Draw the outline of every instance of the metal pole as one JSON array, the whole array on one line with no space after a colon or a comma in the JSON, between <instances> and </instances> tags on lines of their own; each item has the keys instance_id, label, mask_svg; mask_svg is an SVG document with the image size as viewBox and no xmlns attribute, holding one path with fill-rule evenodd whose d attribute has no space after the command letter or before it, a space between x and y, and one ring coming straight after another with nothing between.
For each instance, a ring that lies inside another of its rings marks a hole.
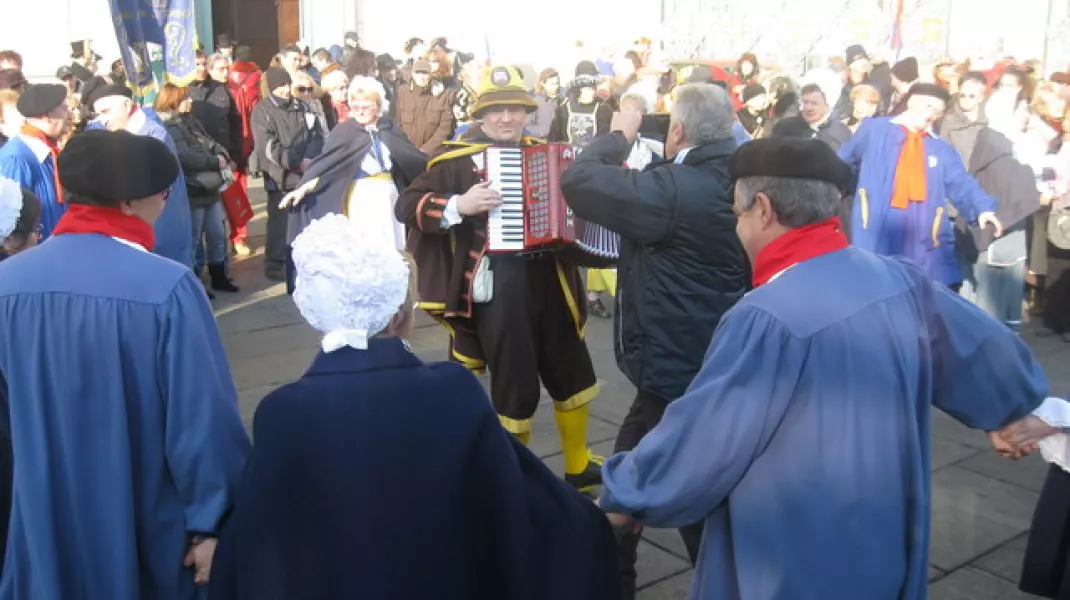
<instances>
[{"instance_id":1,"label":"metal pole","mask_svg":"<svg viewBox=\"0 0 1070 600\"><path fill-rule=\"evenodd\" d=\"M1049 52L1049 44L1051 29L1051 21L1054 10L1054 0L1048 0L1048 4L1047 15L1045 23L1044 34L1042 60L1042 66L1043 72L1037 75L1043 76L1049 72L1048 64Z\"/></svg>"}]
</instances>

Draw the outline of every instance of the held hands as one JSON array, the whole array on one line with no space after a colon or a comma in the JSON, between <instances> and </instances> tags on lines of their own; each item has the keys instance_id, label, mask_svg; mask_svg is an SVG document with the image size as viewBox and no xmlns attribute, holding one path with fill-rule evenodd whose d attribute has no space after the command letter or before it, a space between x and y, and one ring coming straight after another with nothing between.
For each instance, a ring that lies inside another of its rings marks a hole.
<instances>
[{"instance_id":1,"label":"held hands","mask_svg":"<svg viewBox=\"0 0 1070 600\"><path fill-rule=\"evenodd\" d=\"M302 201L304 197L314 189L316 181L309 181L284 196L279 205L279 209L284 209L289 207L298 205Z\"/></svg>"},{"instance_id":2,"label":"held hands","mask_svg":"<svg viewBox=\"0 0 1070 600\"><path fill-rule=\"evenodd\" d=\"M209 582L212 561L218 540L211 538L199 541L195 540L185 558L184 565L195 569L195 573L194 578L195 584L203 585Z\"/></svg>"},{"instance_id":3,"label":"held hands","mask_svg":"<svg viewBox=\"0 0 1070 600\"><path fill-rule=\"evenodd\" d=\"M1002 236L1003 231L1003 227L1002 225L993 212L989 211L980 214L978 218L978 225L983 229L988 225L992 225L995 231L995 236L998 237Z\"/></svg>"},{"instance_id":4,"label":"held hands","mask_svg":"<svg viewBox=\"0 0 1070 600\"><path fill-rule=\"evenodd\" d=\"M502 202L500 194L496 190L490 189L490 181L475 184L464 194L457 199L457 209L459 214L466 216L484 213L494 209L500 206Z\"/></svg>"},{"instance_id":5,"label":"held hands","mask_svg":"<svg viewBox=\"0 0 1070 600\"><path fill-rule=\"evenodd\" d=\"M610 131L620 131L629 143L634 143L638 136L638 132L640 128L643 116L641 112L631 107L623 107L621 111L613 113L610 127Z\"/></svg>"},{"instance_id":6,"label":"held hands","mask_svg":"<svg viewBox=\"0 0 1070 600\"><path fill-rule=\"evenodd\" d=\"M1059 430L1033 415L1029 415L1008 425L1001 430L987 433L989 440L996 452L1006 458L1017 460L1038 450L1040 441L1052 435L1059 434Z\"/></svg>"}]
</instances>

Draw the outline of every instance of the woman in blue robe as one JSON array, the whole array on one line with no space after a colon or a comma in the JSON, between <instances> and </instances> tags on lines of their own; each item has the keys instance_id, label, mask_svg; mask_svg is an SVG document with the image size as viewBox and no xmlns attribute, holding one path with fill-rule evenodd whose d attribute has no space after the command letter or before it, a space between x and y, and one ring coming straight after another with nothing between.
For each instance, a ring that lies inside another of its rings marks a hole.
<instances>
[{"instance_id":1,"label":"woman in blue robe","mask_svg":"<svg viewBox=\"0 0 1070 600\"><path fill-rule=\"evenodd\" d=\"M456 363L423 364L404 340L413 326L416 279L408 261L387 238L368 235L343 215L332 214L312 222L292 244L297 274L294 302L311 325L325 334L321 349L304 377L269 394L257 408L253 425L255 444L234 511L214 559L210 592L213 599L300 600L374 599L379 600L620 600L614 538L605 517L590 501L553 475L540 461L501 426L483 388L472 373Z\"/></svg>"}]
</instances>

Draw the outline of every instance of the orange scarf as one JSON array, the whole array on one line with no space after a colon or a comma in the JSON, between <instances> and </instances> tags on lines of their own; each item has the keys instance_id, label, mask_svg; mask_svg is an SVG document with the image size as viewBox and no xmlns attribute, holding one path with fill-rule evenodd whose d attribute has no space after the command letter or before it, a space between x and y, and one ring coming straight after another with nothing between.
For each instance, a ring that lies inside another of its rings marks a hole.
<instances>
[{"instance_id":1,"label":"orange scarf","mask_svg":"<svg viewBox=\"0 0 1070 600\"><path fill-rule=\"evenodd\" d=\"M906 138L899 155L898 162L896 167L891 207L901 209L907 209L909 202L923 202L927 199L926 157L924 145L925 132L915 132L903 127Z\"/></svg>"},{"instance_id":2,"label":"orange scarf","mask_svg":"<svg viewBox=\"0 0 1070 600\"><path fill-rule=\"evenodd\" d=\"M49 148L53 163L52 162L56 198L58 203L64 203L64 197L58 171L58 155L60 150L57 142L49 137L41 130L27 123L23 123L21 130L22 134L41 141Z\"/></svg>"}]
</instances>

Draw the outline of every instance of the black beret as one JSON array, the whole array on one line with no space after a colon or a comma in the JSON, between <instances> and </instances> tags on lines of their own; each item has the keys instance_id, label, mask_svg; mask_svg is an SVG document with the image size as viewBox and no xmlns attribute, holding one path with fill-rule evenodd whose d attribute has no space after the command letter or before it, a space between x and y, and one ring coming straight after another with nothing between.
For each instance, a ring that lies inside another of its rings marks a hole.
<instances>
[{"instance_id":1,"label":"black beret","mask_svg":"<svg viewBox=\"0 0 1070 600\"><path fill-rule=\"evenodd\" d=\"M933 97L942 100L945 104L951 101L950 93L942 87L938 85L929 83L916 83L909 89L908 96L923 95Z\"/></svg>"},{"instance_id":2,"label":"black beret","mask_svg":"<svg viewBox=\"0 0 1070 600\"><path fill-rule=\"evenodd\" d=\"M58 84L34 84L26 87L17 102L17 110L24 118L32 118L44 116L65 103L68 95L68 89L66 85Z\"/></svg>"},{"instance_id":3,"label":"black beret","mask_svg":"<svg viewBox=\"0 0 1070 600\"><path fill-rule=\"evenodd\" d=\"M179 165L175 156L166 144L150 136L143 136L124 131L92 130L72 137L58 157L59 179L64 188L97 204L112 206L124 201L146 198L164 191L174 183L179 173Z\"/></svg>"},{"instance_id":4,"label":"black beret","mask_svg":"<svg viewBox=\"0 0 1070 600\"><path fill-rule=\"evenodd\" d=\"M101 77L101 82L94 86L89 90L84 90L82 98L84 104L90 107L94 105L96 101L102 98L113 96L121 96L132 99L133 95L132 91L128 86L112 83L108 83Z\"/></svg>"},{"instance_id":5,"label":"black beret","mask_svg":"<svg viewBox=\"0 0 1070 600\"><path fill-rule=\"evenodd\" d=\"M735 151L730 160L729 171L733 181L749 177L772 177L810 179L828 182L845 192L852 186L853 172L849 165L840 159L826 142L816 139L793 137L768 137L744 143Z\"/></svg>"}]
</instances>

